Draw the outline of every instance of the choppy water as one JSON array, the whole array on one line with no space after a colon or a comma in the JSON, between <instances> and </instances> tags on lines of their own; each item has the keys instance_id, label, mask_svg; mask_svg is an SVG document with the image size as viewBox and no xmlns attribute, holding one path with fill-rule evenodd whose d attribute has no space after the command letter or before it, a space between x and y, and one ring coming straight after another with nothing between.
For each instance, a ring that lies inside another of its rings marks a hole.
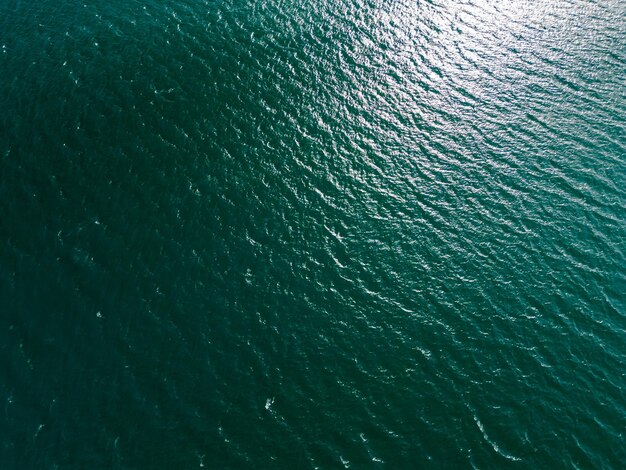
<instances>
[{"instance_id":1,"label":"choppy water","mask_svg":"<svg viewBox=\"0 0 626 470\"><path fill-rule=\"evenodd\" d=\"M0 467L5 468L336 468L467 467L619 468L626 460L626 2L618 0L493 1L271 0L84 1L0 0Z\"/></svg>"}]
</instances>

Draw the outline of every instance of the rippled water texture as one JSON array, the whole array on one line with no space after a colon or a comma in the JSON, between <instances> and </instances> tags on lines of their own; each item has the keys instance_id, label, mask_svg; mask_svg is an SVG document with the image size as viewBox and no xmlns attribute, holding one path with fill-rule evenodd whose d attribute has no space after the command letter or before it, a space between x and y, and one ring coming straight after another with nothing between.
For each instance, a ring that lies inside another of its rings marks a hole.
<instances>
[{"instance_id":1,"label":"rippled water texture","mask_svg":"<svg viewBox=\"0 0 626 470\"><path fill-rule=\"evenodd\" d=\"M626 460L626 304L626 2L618 0L494 1L294 0L238 1L0 0L0 465L4 468L469 468L619 468Z\"/></svg>"}]
</instances>

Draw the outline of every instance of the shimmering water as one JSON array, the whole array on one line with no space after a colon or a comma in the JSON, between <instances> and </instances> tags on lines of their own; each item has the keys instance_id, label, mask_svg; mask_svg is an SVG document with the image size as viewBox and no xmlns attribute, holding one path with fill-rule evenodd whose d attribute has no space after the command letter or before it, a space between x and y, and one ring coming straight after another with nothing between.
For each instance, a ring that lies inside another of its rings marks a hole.
<instances>
[{"instance_id":1,"label":"shimmering water","mask_svg":"<svg viewBox=\"0 0 626 470\"><path fill-rule=\"evenodd\" d=\"M298 0L234 1L0 0L0 468L498 468L619 468L626 460L626 2L619 0L496 1Z\"/></svg>"}]
</instances>

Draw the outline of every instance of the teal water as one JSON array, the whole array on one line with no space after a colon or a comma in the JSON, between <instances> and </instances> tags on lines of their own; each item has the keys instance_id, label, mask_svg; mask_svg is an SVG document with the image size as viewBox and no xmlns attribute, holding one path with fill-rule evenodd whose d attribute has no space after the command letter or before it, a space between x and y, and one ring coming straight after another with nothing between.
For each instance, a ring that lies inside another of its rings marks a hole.
<instances>
[{"instance_id":1,"label":"teal water","mask_svg":"<svg viewBox=\"0 0 626 470\"><path fill-rule=\"evenodd\" d=\"M495 1L269 0L262 1L192 0L132 2L93 0L0 0L0 468L620 468L626 460L626 5L620 0Z\"/></svg>"}]
</instances>

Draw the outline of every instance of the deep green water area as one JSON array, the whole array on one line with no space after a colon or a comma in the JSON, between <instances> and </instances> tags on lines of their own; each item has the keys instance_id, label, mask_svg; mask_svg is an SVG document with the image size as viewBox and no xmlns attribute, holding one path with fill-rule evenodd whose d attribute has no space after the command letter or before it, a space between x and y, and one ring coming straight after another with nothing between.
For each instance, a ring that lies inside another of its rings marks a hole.
<instances>
[{"instance_id":1,"label":"deep green water area","mask_svg":"<svg viewBox=\"0 0 626 470\"><path fill-rule=\"evenodd\" d=\"M375 468L622 468L626 459L626 1L618 0L497 1L493 0L144 0L0 0L0 469Z\"/></svg>"}]
</instances>

